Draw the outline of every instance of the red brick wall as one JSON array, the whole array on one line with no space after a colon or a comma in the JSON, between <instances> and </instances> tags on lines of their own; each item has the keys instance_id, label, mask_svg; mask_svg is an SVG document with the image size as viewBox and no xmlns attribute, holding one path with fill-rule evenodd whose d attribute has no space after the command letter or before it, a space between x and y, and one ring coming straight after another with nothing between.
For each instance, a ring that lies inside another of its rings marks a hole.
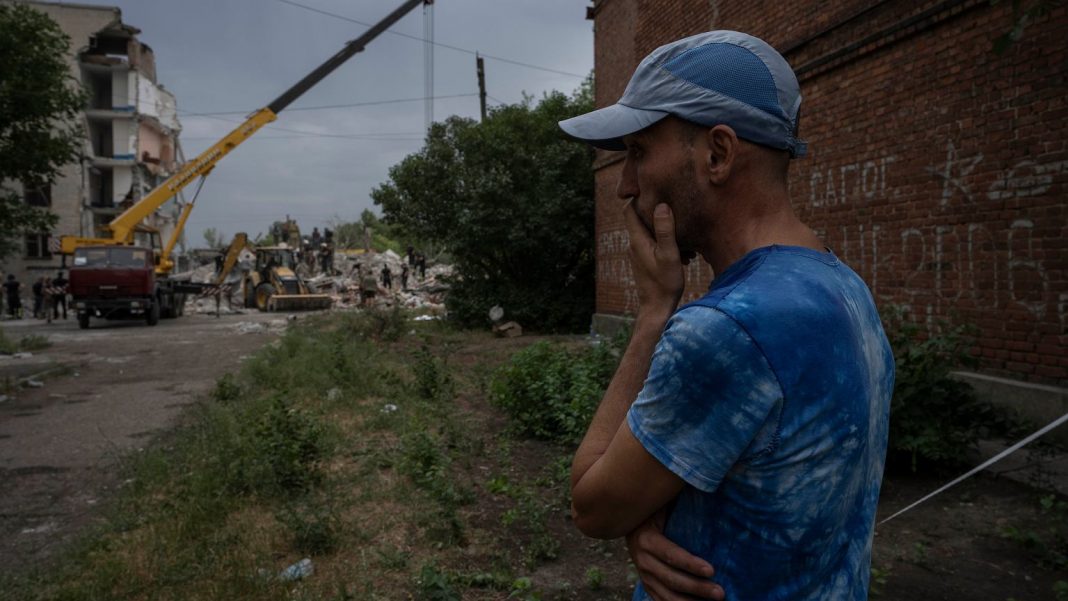
<instances>
[{"instance_id":1,"label":"red brick wall","mask_svg":"<svg viewBox=\"0 0 1068 601\"><path fill-rule=\"evenodd\" d=\"M595 36L597 103L614 103L639 60L660 44L711 28L736 29L758 35L782 51L798 73L804 98L801 131L810 144L810 156L793 163L790 189L798 212L868 283L880 304L903 304L934 329L940 319L979 326L978 352L983 372L1062 385L1068 382L1068 47L1068 9L1061 7L1025 27L1023 38L1001 56L992 51L993 40L1012 27L1011 2L992 7L984 0L908 2L843 2L828 10L826 2L756 2L701 0L605 0L596 3ZM615 184L620 166L616 153L601 153L597 160L597 311L604 314L628 314L636 308ZM706 289L713 274L704 263L691 266L686 296L694 299Z\"/></svg>"}]
</instances>

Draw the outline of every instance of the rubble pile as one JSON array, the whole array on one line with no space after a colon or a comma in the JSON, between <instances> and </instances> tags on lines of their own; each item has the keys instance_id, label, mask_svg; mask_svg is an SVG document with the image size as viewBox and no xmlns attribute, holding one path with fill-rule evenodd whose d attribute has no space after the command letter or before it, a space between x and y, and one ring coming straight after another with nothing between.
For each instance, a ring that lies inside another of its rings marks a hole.
<instances>
[{"instance_id":1,"label":"rubble pile","mask_svg":"<svg viewBox=\"0 0 1068 601\"><path fill-rule=\"evenodd\" d=\"M380 307L400 307L410 309L421 309L433 314L444 314L444 298L448 288L445 279L454 272L452 265L436 264L426 266L425 277L416 266L408 266L407 286L402 286L402 274L407 259L390 250L380 253L349 253L341 251L334 256L332 273L324 273L303 263L299 264L297 271L313 294L327 294L333 298L333 308ZM224 284L223 293L217 309L215 294L188 297L185 309L187 314L215 314L217 310L224 314L243 313L245 293L242 289L243 274L254 266L255 254L245 250ZM208 263L182 276L196 283L213 283L216 273L214 264ZM385 266L390 270L392 283L390 288L385 287L383 273Z\"/></svg>"},{"instance_id":2,"label":"rubble pile","mask_svg":"<svg viewBox=\"0 0 1068 601\"><path fill-rule=\"evenodd\" d=\"M402 272L407 260L391 250L380 253L346 254L338 253L334 260L334 275L321 274L306 278L305 282L314 293L330 294L334 299L336 307L362 306L361 284L373 277L376 286L373 305L383 307L397 306L413 309L426 309L433 313L444 313L444 296L449 287L443 280L454 272L451 265L435 265L427 267L425 275L410 265L406 287L402 286ZM386 266L391 273L392 287L384 287L382 272Z\"/></svg>"}]
</instances>

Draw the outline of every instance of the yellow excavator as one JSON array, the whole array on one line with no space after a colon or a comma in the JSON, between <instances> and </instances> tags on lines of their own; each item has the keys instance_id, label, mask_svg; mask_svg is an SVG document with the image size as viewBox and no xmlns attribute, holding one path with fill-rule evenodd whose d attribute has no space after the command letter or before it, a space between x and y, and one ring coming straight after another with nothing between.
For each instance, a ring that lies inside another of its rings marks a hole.
<instances>
[{"instance_id":1,"label":"yellow excavator","mask_svg":"<svg viewBox=\"0 0 1068 601\"><path fill-rule=\"evenodd\" d=\"M214 285L221 285L229 278L243 251L247 250L255 254L255 265L242 275L241 281L244 292L244 305L248 308L254 307L262 311L294 311L328 309L332 304L332 297L324 294L313 294L303 280L296 272L297 262L293 248L283 243L275 246L255 246L249 242L246 233L237 233L228 248L222 266L215 278Z\"/></svg>"},{"instance_id":2,"label":"yellow excavator","mask_svg":"<svg viewBox=\"0 0 1068 601\"><path fill-rule=\"evenodd\" d=\"M402 5L357 38L349 42L338 52L266 106L254 112L239 126L192 160L182 165L177 172L119 215L104 228L106 236L98 237L61 236L60 253L74 257L70 280L71 291L80 326L87 329L90 316L112 318L136 316L145 318L150 325L155 325L159 318L180 315L185 293L203 291L196 285L170 277L174 266L170 254L189 216L205 178L222 158L264 126L276 120L277 114L357 53L363 50L367 44L420 4L432 4L434 0L406 0ZM161 244L159 232L141 223L198 177L200 182L192 201L184 205L172 236L166 245ZM288 289L285 281L264 279L263 283L271 283L276 292Z\"/></svg>"}]
</instances>

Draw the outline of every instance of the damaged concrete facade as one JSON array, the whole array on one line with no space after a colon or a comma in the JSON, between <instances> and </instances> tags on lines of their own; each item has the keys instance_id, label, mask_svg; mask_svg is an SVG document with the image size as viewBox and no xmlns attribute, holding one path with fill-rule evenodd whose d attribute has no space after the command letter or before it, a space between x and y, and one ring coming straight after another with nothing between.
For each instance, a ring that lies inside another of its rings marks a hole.
<instances>
[{"instance_id":1,"label":"damaged concrete facade","mask_svg":"<svg viewBox=\"0 0 1068 601\"><path fill-rule=\"evenodd\" d=\"M136 202L175 171L178 164L178 137L181 129L174 95L157 83L153 50L137 38L140 30L122 22L121 10L117 7L64 3L24 2L54 19L70 38L68 61L71 77L82 85L88 95L87 105L80 117L84 139L80 161L64 166L49 189L23 192L27 203L50 208L59 218L55 230L26 236L21 253L7 258L3 266L5 272L15 274L25 285L38 276L53 274L63 265L59 256L52 254L61 235L93 236L131 203ZM178 206L173 199L148 220L148 225L159 229L164 240L170 236L177 220Z\"/></svg>"}]
</instances>

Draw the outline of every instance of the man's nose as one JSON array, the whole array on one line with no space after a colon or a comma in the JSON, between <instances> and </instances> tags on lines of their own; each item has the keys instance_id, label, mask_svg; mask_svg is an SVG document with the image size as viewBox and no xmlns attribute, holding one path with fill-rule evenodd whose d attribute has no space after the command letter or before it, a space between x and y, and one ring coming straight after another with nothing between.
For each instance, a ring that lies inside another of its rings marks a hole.
<instances>
[{"instance_id":1,"label":"man's nose","mask_svg":"<svg viewBox=\"0 0 1068 601\"><path fill-rule=\"evenodd\" d=\"M626 159L623 166L622 172L618 181L616 193L618 198L625 199L633 197L637 198L639 194L639 190L633 166L630 160Z\"/></svg>"}]
</instances>

